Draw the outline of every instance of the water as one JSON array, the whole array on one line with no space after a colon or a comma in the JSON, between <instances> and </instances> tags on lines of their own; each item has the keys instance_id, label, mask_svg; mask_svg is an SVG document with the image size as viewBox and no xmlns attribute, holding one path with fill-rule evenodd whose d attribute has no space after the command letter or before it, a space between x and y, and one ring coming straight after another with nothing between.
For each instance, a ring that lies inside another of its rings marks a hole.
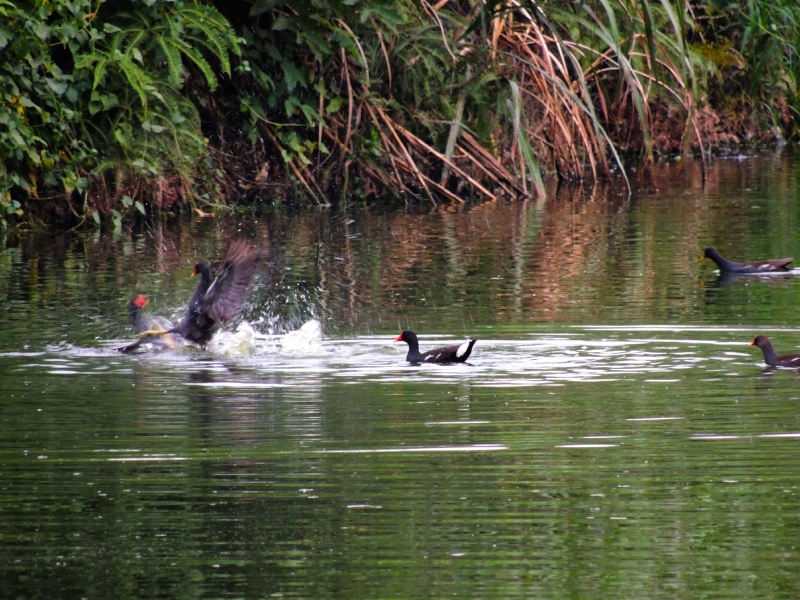
<instances>
[{"instance_id":1,"label":"water","mask_svg":"<svg viewBox=\"0 0 800 600\"><path fill-rule=\"evenodd\" d=\"M565 189L545 204L489 204L440 209L363 210L179 223L115 235L28 233L10 239L0 255L0 361L3 427L0 436L0 596L15 598L362 598L417 597L797 598L800 588L797 544L800 442L800 375L790 370L765 370L759 350L747 346L757 332L769 335L779 352L795 352L800 338L797 305L800 275L718 281L711 262L698 260L704 246L712 244L734 259L799 255L797 160L789 155L711 164L703 185L697 165L663 167L629 199L612 188L585 194ZM245 313L257 336L249 354L236 349L122 356L112 350L131 335L124 306L138 292L152 297L148 310L176 319L194 287L188 276L197 258L218 258L238 230L270 250ZM469 365L406 365L406 345L391 342L403 327L418 331L422 349L478 337ZM282 335L318 318L326 335L290 344Z\"/></svg>"}]
</instances>

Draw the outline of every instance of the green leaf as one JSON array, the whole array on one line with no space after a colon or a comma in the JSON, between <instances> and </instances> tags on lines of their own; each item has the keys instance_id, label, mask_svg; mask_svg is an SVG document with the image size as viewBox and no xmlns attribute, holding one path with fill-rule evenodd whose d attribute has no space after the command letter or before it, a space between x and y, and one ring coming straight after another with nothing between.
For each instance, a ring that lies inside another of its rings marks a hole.
<instances>
[{"instance_id":1,"label":"green leaf","mask_svg":"<svg viewBox=\"0 0 800 600\"><path fill-rule=\"evenodd\" d=\"M46 82L49 88L54 92L59 95L61 95L65 93L68 87L67 83L56 81L51 78L47 78Z\"/></svg>"},{"instance_id":2,"label":"green leaf","mask_svg":"<svg viewBox=\"0 0 800 600\"><path fill-rule=\"evenodd\" d=\"M0 49L5 48L10 40L14 38L13 33L2 27L0 27Z\"/></svg>"},{"instance_id":3,"label":"green leaf","mask_svg":"<svg viewBox=\"0 0 800 600\"><path fill-rule=\"evenodd\" d=\"M333 97L328 103L325 109L327 114L334 114L340 109L344 102L344 99L340 97Z\"/></svg>"},{"instance_id":4,"label":"green leaf","mask_svg":"<svg viewBox=\"0 0 800 600\"><path fill-rule=\"evenodd\" d=\"M272 27L272 30L277 32L286 30L292 28L292 23L290 19L285 15L279 15L275 20Z\"/></svg>"},{"instance_id":5,"label":"green leaf","mask_svg":"<svg viewBox=\"0 0 800 600\"><path fill-rule=\"evenodd\" d=\"M43 41L46 41L50 37L51 33L51 28L45 24L40 22L34 25L33 30L37 37Z\"/></svg>"},{"instance_id":6,"label":"green leaf","mask_svg":"<svg viewBox=\"0 0 800 600\"><path fill-rule=\"evenodd\" d=\"M249 17L255 17L270 11L280 4L284 4L284 0L256 0L256 1L251 8L249 15Z\"/></svg>"},{"instance_id":7,"label":"green leaf","mask_svg":"<svg viewBox=\"0 0 800 600\"><path fill-rule=\"evenodd\" d=\"M284 74L284 83L287 92L292 92L298 83L305 88L307 87L307 81L302 71L293 63L289 61L284 61L281 66Z\"/></svg>"},{"instance_id":8,"label":"green leaf","mask_svg":"<svg viewBox=\"0 0 800 600\"><path fill-rule=\"evenodd\" d=\"M165 131L165 127L156 124L149 121L144 121L142 124L143 130L150 131L154 133L161 133Z\"/></svg>"}]
</instances>

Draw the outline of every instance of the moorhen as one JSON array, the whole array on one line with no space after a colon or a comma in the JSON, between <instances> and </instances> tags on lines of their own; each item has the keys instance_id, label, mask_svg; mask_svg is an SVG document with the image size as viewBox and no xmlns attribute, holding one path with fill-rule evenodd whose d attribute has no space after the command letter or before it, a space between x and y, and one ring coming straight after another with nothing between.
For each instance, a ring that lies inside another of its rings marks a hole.
<instances>
[{"instance_id":1,"label":"moorhen","mask_svg":"<svg viewBox=\"0 0 800 600\"><path fill-rule=\"evenodd\" d=\"M142 333L151 329L162 328L171 328L172 324L164 318L143 314L142 309L149 303L149 299L143 295L139 295L128 304L128 308L132 323L136 334Z\"/></svg>"},{"instance_id":2,"label":"moorhen","mask_svg":"<svg viewBox=\"0 0 800 600\"><path fill-rule=\"evenodd\" d=\"M784 367L795 368L800 367L800 354L781 355L777 355L771 343L765 335L757 335L750 344L752 346L757 346L762 350L765 363L770 366L775 367Z\"/></svg>"},{"instance_id":3,"label":"moorhen","mask_svg":"<svg viewBox=\"0 0 800 600\"><path fill-rule=\"evenodd\" d=\"M244 301L261 254L246 241L239 239L232 242L226 254L221 269L212 284L209 264L203 262L196 264L192 276L200 275L201 280L189 303L186 313L178 325L170 329L150 330L140 333L140 336L174 333L189 341L205 347L219 327L229 324L238 314Z\"/></svg>"},{"instance_id":4,"label":"moorhen","mask_svg":"<svg viewBox=\"0 0 800 600\"><path fill-rule=\"evenodd\" d=\"M129 302L128 307L129 313L137 339L130 343L117 349L119 352L128 353L132 352L144 344L148 344L161 349L174 349L178 344L172 335L145 335L138 337L139 335L151 330L162 330L172 328L172 323L165 318L143 314L142 309L149 303L149 299L141 294Z\"/></svg>"},{"instance_id":5,"label":"moorhen","mask_svg":"<svg viewBox=\"0 0 800 600\"><path fill-rule=\"evenodd\" d=\"M748 262L737 262L731 261L725 258L713 247L706 247L703 253L703 258L708 258L715 262L722 273L759 273L788 271L792 269L788 266L793 260L793 258L774 259Z\"/></svg>"},{"instance_id":6,"label":"moorhen","mask_svg":"<svg viewBox=\"0 0 800 600\"><path fill-rule=\"evenodd\" d=\"M475 339L470 339L459 345L446 346L430 350L420 354L417 335L413 331L405 330L394 341L402 341L408 343L409 349L406 358L407 362L414 363L426 362L431 363L442 363L465 362L471 354L473 347L477 340Z\"/></svg>"}]
</instances>

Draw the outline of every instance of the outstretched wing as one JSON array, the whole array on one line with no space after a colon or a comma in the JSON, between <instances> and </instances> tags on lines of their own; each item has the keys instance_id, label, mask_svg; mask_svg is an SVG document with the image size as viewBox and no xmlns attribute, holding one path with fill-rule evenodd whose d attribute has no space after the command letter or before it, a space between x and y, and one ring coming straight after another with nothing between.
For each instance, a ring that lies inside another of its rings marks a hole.
<instances>
[{"instance_id":1,"label":"outstretched wing","mask_svg":"<svg viewBox=\"0 0 800 600\"><path fill-rule=\"evenodd\" d=\"M220 325L225 325L235 318L243 305L246 295L257 265L261 257L260 253L245 240L237 239L232 243L227 252L221 268L216 278L202 300L201 312L208 316Z\"/></svg>"}]
</instances>

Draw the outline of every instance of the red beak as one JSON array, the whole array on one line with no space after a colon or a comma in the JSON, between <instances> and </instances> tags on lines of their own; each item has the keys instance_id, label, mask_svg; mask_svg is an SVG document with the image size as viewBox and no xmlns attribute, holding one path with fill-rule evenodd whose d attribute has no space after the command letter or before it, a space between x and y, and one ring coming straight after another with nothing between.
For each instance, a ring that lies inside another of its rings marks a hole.
<instances>
[{"instance_id":1,"label":"red beak","mask_svg":"<svg viewBox=\"0 0 800 600\"><path fill-rule=\"evenodd\" d=\"M401 341L402 341L402 334L400 334L393 340L394 342Z\"/></svg>"}]
</instances>

